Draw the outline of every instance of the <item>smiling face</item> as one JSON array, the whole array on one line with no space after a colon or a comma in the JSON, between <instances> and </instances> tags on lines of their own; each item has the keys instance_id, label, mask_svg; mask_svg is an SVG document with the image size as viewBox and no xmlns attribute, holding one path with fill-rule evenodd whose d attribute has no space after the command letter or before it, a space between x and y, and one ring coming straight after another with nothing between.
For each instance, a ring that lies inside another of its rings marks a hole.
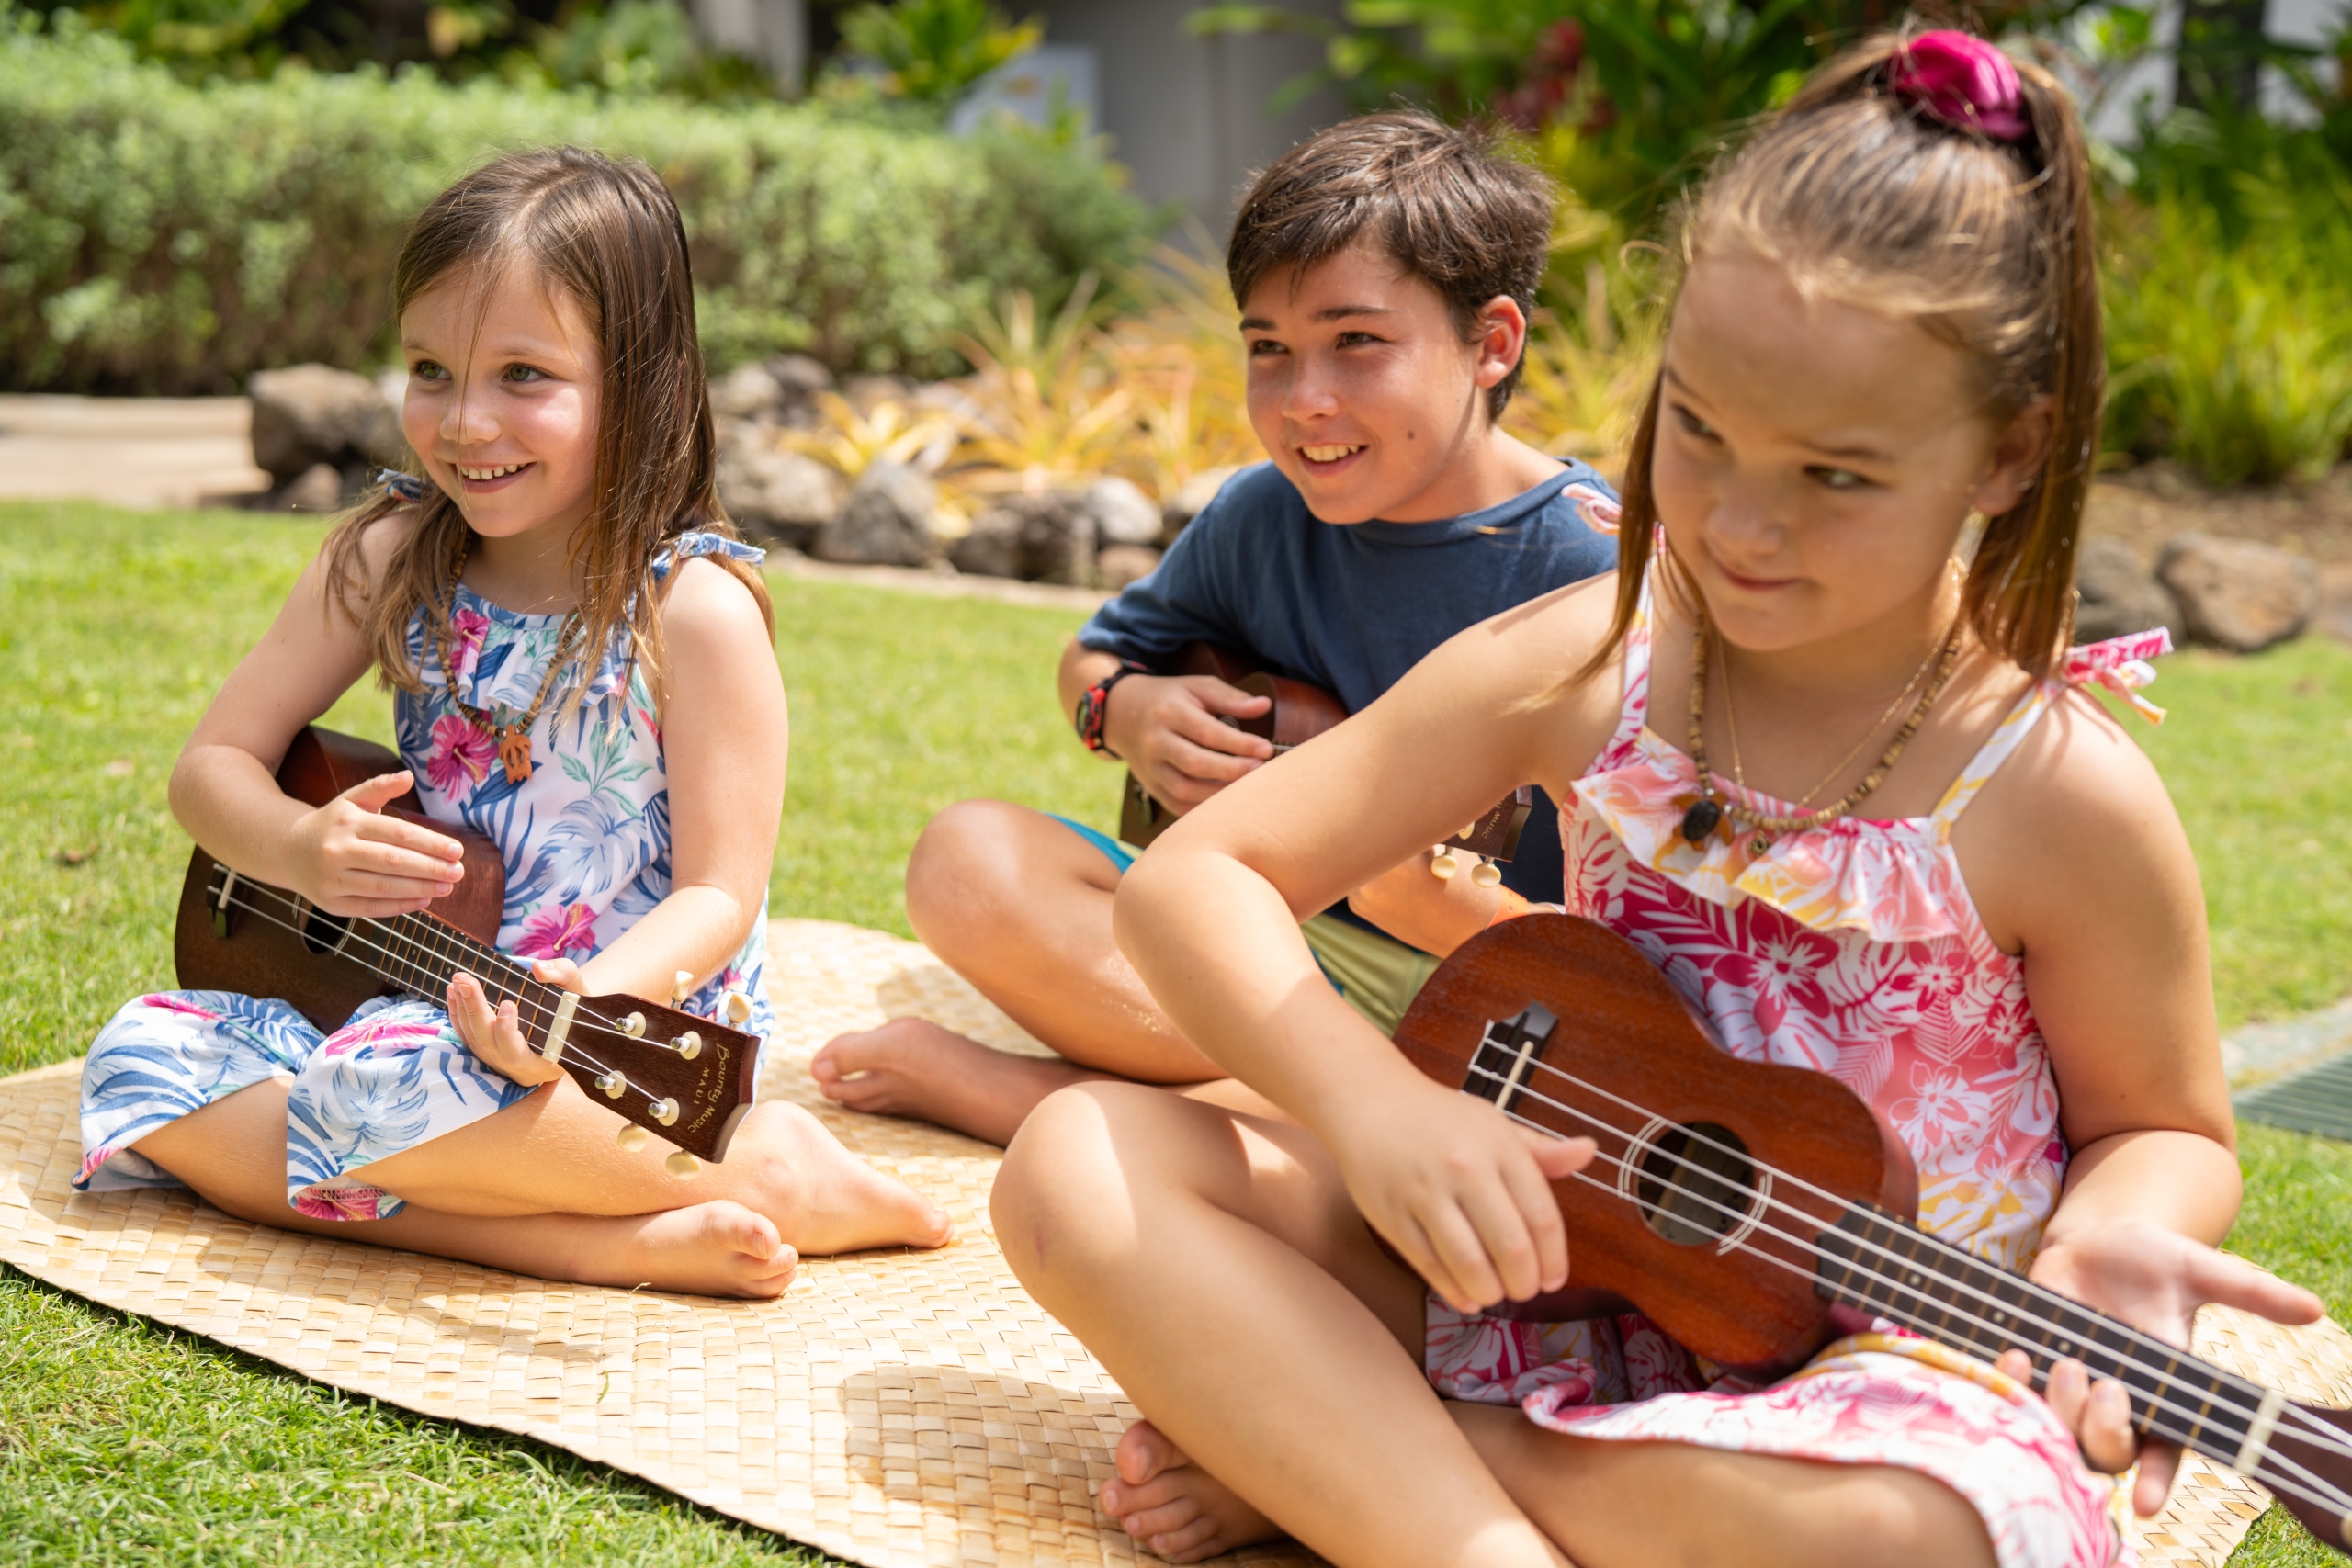
<instances>
[{"instance_id":1,"label":"smiling face","mask_svg":"<svg viewBox=\"0 0 2352 1568\"><path fill-rule=\"evenodd\" d=\"M1938 635L1934 600L1946 590L1952 549L1971 509L1996 514L2017 504L2033 479L2047 428L2046 399L2003 428L1974 409L1968 358L1916 322L1799 293L1780 266L1737 256L1705 256L1693 265L1678 300L1666 353L1652 478L1657 506L1675 556L1697 583L1715 625L1732 644L1760 653L1884 628Z\"/></svg>"},{"instance_id":2,"label":"smiling face","mask_svg":"<svg viewBox=\"0 0 2352 1568\"><path fill-rule=\"evenodd\" d=\"M1525 324L1515 302L1502 297L1484 309L1479 338L1466 344L1440 292L1363 243L1303 270L1285 266L1269 273L1242 305L1252 427L1278 468L1297 487L1316 517L1329 523L1439 520L1497 503L1523 488L1513 476L1497 495L1498 433L1486 415L1486 393L1517 364Z\"/></svg>"},{"instance_id":3,"label":"smiling face","mask_svg":"<svg viewBox=\"0 0 2352 1568\"><path fill-rule=\"evenodd\" d=\"M476 276L461 273L419 294L401 315L401 343L409 374L401 417L403 433L435 483L456 501L469 525L487 540L548 533L565 540L587 515L593 500L604 356L584 313L571 297L526 267L505 268L485 295Z\"/></svg>"}]
</instances>

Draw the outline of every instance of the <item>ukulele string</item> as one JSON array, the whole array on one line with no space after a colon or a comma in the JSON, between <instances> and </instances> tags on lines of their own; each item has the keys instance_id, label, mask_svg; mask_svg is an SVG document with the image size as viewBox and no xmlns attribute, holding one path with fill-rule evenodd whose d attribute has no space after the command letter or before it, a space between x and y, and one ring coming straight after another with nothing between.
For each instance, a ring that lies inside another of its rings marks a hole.
<instances>
[{"instance_id":1,"label":"ukulele string","mask_svg":"<svg viewBox=\"0 0 2352 1568\"><path fill-rule=\"evenodd\" d=\"M2312 1506L2343 1512L2352 1502L2352 1493L2346 1493L2272 1445L2265 1450L2258 1463L2266 1472L2258 1478L2274 1492L2286 1494ZM1736 1246L1801 1278L1813 1278L1810 1271L1743 1241ZM2151 1398L2148 1404L2188 1419L2192 1429L2203 1426L2203 1416L2166 1399ZM1627 1195L1612 1185L1578 1171L1570 1176L1608 1195L1623 1198ZM1627 1199L1635 1208L1678 1219L1661 1207L1635 1197ZM1770 1227L1758 1226L1803 1251L1807 1244ZM1524 1117L1506 1112L1515 1122L1555 1136L1560 1135ZM1884 1276L1873 1276L1924 1300L1931 1299ZM2307 1438L2314 1446L2345 1451L2343 1444L2328 1444ZM2047 1374L2037 1369L2030 1382L2047 1382ZM2172 1434L2161 1434L2187 1447L2187 1443ZM2297 1409L2290 1404L2281 1413L2282 1417ZM1625 1162L1611 1161L1623 1169Z\"/></svg>"},{"instance_id":2,"label":"ukulele string","mask_svg":"<svg viewBox=\"0 0 2352 1568\"><path fill-rule=\"evenodd\" d=\"M357 944L392 963L416 970L426 967L390 944L404 941L421 953L469 972L483 965L469 963L465 953L447 949L445 934L427 924L420 928L424 936L396 933L388 920L371 917L349 917L349 922L388 933L388 941L366 941ZM583 1032L603 1035L644 1048L678 1053L675 1043L628 1033L613 1020L594 1010L583 999L574 1012L573 1028ZM553 1010L516 987L513 994L519 1010L531 1009L535 1024L543 1028L552 1021ZM285 900L290 913L300 918L300 907L291 897L265 884L246 882L248 887L271 891ZM498 963L527 976L527 966L493 951L487 954ZM300 925L275 919L273 923L301 935ZM260 913L254 906L232 898L233 907ZM484 976L486 991L492 983Z\"/></svg>"},{"instance_id":3,"label":"ukulele string","mask_svg":"<svg viewBox=\"0 0 2352 1568\"><path fill-rule=\"evenodd\" d=\"M2052 1313L2090 1314L2120 1331L2138 1351L2176 1358L2179 1350L2047 1289L2018 1272L2004 1272L2038 1303L2042 1317L2026 1316L2030 1325L2082 1338L2090 1337L2047 1315ZM1679 1128L1688 1140L1750 1165L1755 1170L1844 1210L1849 1201L1791 1173L1753 1160L1745 1148L1727 1145L1690 1127ZM1597 1084L1539 1059L1529 1065L1646 1119L1656 1119L1655 1112ZM1633 1143L1634 1135L1597 1115L1541 1094L1521 1083L1520 1091L1549 1106ZM1902 1257L1890 1247L1867 1236L1854 1236L1854 1242L1877 1253L1897 1269L1916 1269L1918 1260ZM2020 1306L1964 1281L1952 1280L1954 1287L1998 1308L2016 1313ZM2324 1440L2332 1449L2345 1441L2334 1429L2310 1417L2300 1417L2315 1440ZM1812 1224L1819 1221L1786 1200L1768 1192L1761 1201ZM1719 1182L1720 1178L1681 1156L1658 1147L1653 1152ZM1983 1267L1980 1261L1924 1231L1917 1233L1928 1246L1957 1253L1963 1261ZM2148 1371L2147 1364L2135 1359L2123 1363ZM2232 1405L2232 1414L2251 1415L2243 1405ZM1475 1068L1487 1077L1497 1077L1490 1068ZM2117 1354L2110 1347L2098 1347L2110 1355Z\"/></svg>"},{"instance_id":4,"label":"ukulele string","mask_svg":"<svg viewBox=\"0 0 2352 1568\"><path fill-rule=\"evenodd\" d=\"M617 1078L627 1089L633 1090L651 1103L666 1099L630 1079L625 1073L609 1067L567 1040L567 1051L576 1055L582 1065L601 1075ZM223 901L226 907L236 908L299 936L305 934L299 923L278 917L254 904L232 896ZM370 942L363 944L390 962L412 968L424 967L383 944ZM639 1042L617 1030L603 1031L641 1044L653 1043L656 1049L675 1049L657 1043ZM355 918L355 924L377 925L380 923L367 918ZM539 1021L542 1025L552 1016L548 1010L532 1003L536 1010L548 1016ZM289 897L288 902L290 912L300 915ZM518 995L518 1014L523 1004Z\"/></svg>"},{"instance_id":5,"label":"ukulele string","mask_svg":"<svg viewBox=\"0 0 2352 1568\"><path fill-rule=\"evenodd\" d=\"M2024 1326L2041 1329L2064 1343L2068 1337L2088 1340L2090 1337L2053 1320L2037 1317L2033 1313L1962 1280L1944 1280L1952 1287L2018 1318ZM1631 1148L1637 1136L1595 1115L1521 1086L1520 1093L1624 1140ZM1750 1234L1758 1232L1787 1242L1799 1251L1842 1263L1837 1255L1811 1241L1758 1219L1749 1228ZM1736 1225L1748 1222L1751 1209L1736 1207L1689 1188L1679 1187L1674 1190L1685 1199L1716 1211ZM1904 1293L1936 1304L1936 1309L1949 1318L1953 1309L1918 1289L1864 1264L1860 1269L1864 1280L1901 1288ZM1916 1273L1921 1266L1917 1258L1907 1258L1868 1236L1848 1235L1856 1246L1878 1253L1894 1269ZM1724 1176L1668 1149L1652 1145L1651 1153L1696 1173L1701 1179L1722 1188L1733 1185ZM1773 1208L1792 1215L1807 1225L1820 1225L1819 1218L1768 1193L1757 1193L1753 1209ZM2180 1352L2118 1322L2113 1325L2133 1339L2132 1350L2150 1350L2177 1359ZM2155 1372L2160 1378L2168 1376L2130 1353L2119 1353L2111 1346L2093 1345L2115 1359L2118 1366L2128 1366L2143 1372ZM2086 1312L2084 1304L2053 1295L2021 1276L2011 1276L2064 1310ZM1999 1337L2008 1337L2014 1331L1961 1307L1960 1314ZM1622 1172L1643 1174L1625 1156L1602 1154L1596 1148L1596 1157ZM2251 1418L2256 1412L2239 1403L2222 1400L2220 1406L2231 1414ZM1566 1135L1508 1111L1504 1112L1513 1120L1557 1136ZM1785 1174L1740 1154L1739 1157L1754 1169L1775 1177ZM1826 1201L1841 1209L1852 1208L1849 1201L1833 1194L1824 1193ZM1951 1245L1923 1232L1917 1235L1931 1246L1949 1248ZM1473 1071L1488 1077L1500 1077L1490 1069L1474 1066ZM1962 1255L1966 1261L1981 1266L1981 1261ZM1621 1189L1611 1187L1604 1190L1623 1193ZM1636 1113L1649 1114L1635 1106ZM1640 1199L1629 1199L1641 1207ZM1695 1140L1703 1135L1689 1134Z\"/></svg>"},{"instance_id":6,"label":"ukulele string","mask_svg":"<svg viewBox=\"0 0 2352 1568\"><path fill-rule=\"evenodd\" d=\"M1892 1294L1928 1303L1921 1311L1935 1310L1948 1325L1955 1314L1985 1330L1993 1337L2010 1337L2013 1331L1961 1306L1956 1310L1918 1287L1863 1264L1850 1270L1869 1281L1883 1286ZM2215 1397L2201 1413L2157 1394L2143 1395L2151 1410L2151 1424L2157 1408L2187 1419L2192 1428L2201 1426L2207 1415L2217 1409L2252 1421L2258 1413L2233 1400ZM1759 1233L1781 1241L1797 1252L1844 1263L1836 1255L1797 1235L1759 1221L1749 1227L1749 1235ZM2297 1424L2312 1429L2296 1435L2326 1451L2352 1457L2352 1449L2332 1428L2306 1416ZM2341 1507L2333 1485L2274 1450L2264 1457L2278 1466L2290 1467L2312 1484L2328 1490L2329 1499L2312 1498L2298 1489L2297 1495L2308 1501ZM1624 1199L1639 1210L1679 1219L1661 1205L1625 1193L1621 1187L1596 1179L1579 1170L1571 1176L1603 1192ZM1714 1210L1735 1224L1748 1221L1748 1213L1683 1187L1676 1191L1688 1201ZM1632 1143L1632 1136L1626 1131L1521 1087L1532 1098L1593 1123ZM1815 1273L1741 1240L1734 1245L1787 1271L1810 1280ZM2012 1312L2030 1326L2058 1329L2071 1335L2063 1325L2033 1322L2030 1314L2018 1314L2014 1305L1963 1284L1968 1292ZM2101 1345L2118 1363L2154 1376L2169 1387L2169 1374L2131 1356L2120 1356ZM1621 1172L1640 1174L1639 1168L1624 1157L1596 1151L1596 1158ZM1657 1148L1656 1152L1698 1171L1706 1180L1727 1186L1720 1175ZM1515 1122L1557 1138L1565 1134L1508 1110L1504 1113ZM1857 1241L1899 1264L1908 1262L1881 1245L1856 1236ZM1766 1199L1766 1202L1792 1212L1809 1223L1819 1223L1800 1210ZM2182 1352L2148 1341L2177 1362ZM2047 1371L2036 1367L2030 1381L2047 1382ZM2291 1404L2279 1414L2282 1425L2290 1414L2301 1414ZM1490 1069L1479 1068L1473 1070L1496 1077ZM1832 1201L1846 1207L1846 1201L1832 1196ZM2136 1338L2144 1338L2134 1330L2127 1330ZM2080 1310L2079 1303L2064 1303Z\"/></svg>"}]
</instances>

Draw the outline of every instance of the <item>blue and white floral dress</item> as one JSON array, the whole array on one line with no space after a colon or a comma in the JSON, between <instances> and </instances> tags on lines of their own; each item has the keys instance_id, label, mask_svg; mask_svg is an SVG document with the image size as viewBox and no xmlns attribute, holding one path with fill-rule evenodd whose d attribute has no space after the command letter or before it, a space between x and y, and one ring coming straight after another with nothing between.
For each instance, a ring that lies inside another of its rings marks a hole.
<instances>
[{"instance_id":1,"label":"blue and white floral dress","mask_svg":"<svg viewBox=\"0 0 2352 1568\"><path fill-rule=\"evenodd\" d=\"M375 1220L399 1213L403 1200L366 1181L365 1167L496 1112L532 1091L486 1068L461 1042L436 1000L400 996L368 1002L342 1028L324 1035L285 1001L215 990L145 995L124 1006L100 1033L84 1065L81 1114L85 1157L74 1185L86 1191L181 1184L130 1145L174 1119L267 1077L288 1083L287 1181L289 1206L315 1218ZM664 754L652 699L622 628L605 651L576 705L561 701L581 681L580 662L564 673L531 733L535 772L518 786L498 763L495 741L453 705L422 612L410 626L408 649L426 689L396 696L397 742L430 817L479 830L502 848L505 900L497 947L518 957L588 959L606 947L672 891L671 832ZM485 712L527 710L555 650L562 617L512 614L458 585L452 614L458 638L451 656L465 700ZM685 1007L716 1018L729 990L746 993L754 1008L745 1030L765 1037L775 1022L763 981L765 909L736 954ZM756 566L763 552L709 533L685 533L670 543L651 566L657 584L684 558L723 555Z\"/></svg>"}]
</instances>

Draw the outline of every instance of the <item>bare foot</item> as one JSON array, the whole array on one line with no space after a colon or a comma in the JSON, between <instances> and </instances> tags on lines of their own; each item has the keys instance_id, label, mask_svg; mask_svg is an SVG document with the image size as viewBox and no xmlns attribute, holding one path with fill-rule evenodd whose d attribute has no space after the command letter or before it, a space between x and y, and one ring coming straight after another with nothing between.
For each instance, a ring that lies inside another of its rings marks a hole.
<instances>
[{"instance_id":1,"label":"bare foot","mask_svg":"<svg viewBox=\"0 0 2352 1568\"><path fill-rule=\"evenodd\" d=\"M1124 1530L1155 1553L1173 1562L1192 1562L1283 1535L1279 1528L1204 1470L1193 1464L1148 1421L1138 1421L1125 1432L1114 1453L1118 1478L1102 1483L1097 1499L1102 1509L1118 1518Z\"/></svg>"},{"instance_id":2,"label":"bare foot","mask_svg":"<svg viewBox=\"0 0 2352 1568\"><path fill-rule=\"evenodd\" d=\"M855 1111L922 1119L1002 1146L1008 1144L1030 1111L1049 1094L1070 1084L1106 1078L1104 1075L1058 1058L1030 1057L999 1051L919 1018L901 1017L875 1030L841 1035L819 1049L809 1069L822 1094Z\"/></svg>"},{"instance_id":3,"label":"bare foot","mask_svg":"<svg viewBox=\"0 0 2352 1568\"><path fill-rule=\"evenodd\" d=\"M852 1155L809 1111L787 1102L771 1101L755 1106L739 1132L728 1163L733 1166L739 1149L749 1154L753 1184L744 1198L774 1222L781 1236L806 1255L821 1256L888 1247L936 1247L953 1237L953 1226L944 1211L911 1189Z\"/></svg>"},{"instance_id":4,"label":"bare foot","mask_svg":"<svg viewBox=\"0 0 2352 1568\"><path fill-rule=\"evenodd\" d=\"M767 1218L731 1200L718 1200L643 1215L612 1218L567 1216L582 1229L571 1278L582 1282L627 1288L641 1285L695 1294L766 1299L780 1295L797 1271L798 1258Z\"/></svg>"}]
</instances>

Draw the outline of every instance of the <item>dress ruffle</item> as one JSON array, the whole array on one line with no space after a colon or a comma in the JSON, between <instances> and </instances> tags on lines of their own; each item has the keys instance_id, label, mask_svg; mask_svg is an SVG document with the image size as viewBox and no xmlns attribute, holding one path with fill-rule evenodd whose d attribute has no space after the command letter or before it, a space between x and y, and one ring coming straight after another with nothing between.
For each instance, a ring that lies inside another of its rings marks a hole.
<instances>
[{"instance_id":1,"label":"dress ruffle","mask_svg":"<svg viewBox=\"0 0 2352 1568\"><path fill-rule=\"evenodd\" d=\"M2068 687L2098 683L2118 694L2154 722L2164 714L2138 693L2156 673L2146 660L2170 650L2169 635L2161 629L2070 649L2060 676L2028 693L1931 816L1894 820L1844 818L1815 829L1779 836L1739 829L1727 815L1696 845L1681 832L1684 816L1701 796L1694 761L1645 728L1618 752L1618 765L1588 773L1572 786L1639 863L1715 905L1730 906L1753 897L1815 931L1854 930L1883 943L1959 935L1973 920L1973 908L1944 841L1951 821L2055 694ZM1800 807L1717 778L1717 794L1767 816L1800 816Z\"/></svg>"}]
</instances>

